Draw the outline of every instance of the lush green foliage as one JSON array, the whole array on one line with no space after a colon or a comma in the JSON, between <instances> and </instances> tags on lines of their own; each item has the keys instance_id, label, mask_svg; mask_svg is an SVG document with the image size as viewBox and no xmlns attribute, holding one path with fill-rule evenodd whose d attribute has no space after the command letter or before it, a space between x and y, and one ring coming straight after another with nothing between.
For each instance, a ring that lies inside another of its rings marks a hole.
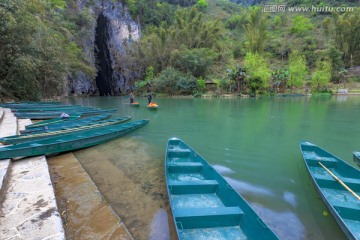
<instances>
[{"instance_id":1,"label":"lush green foliage","mask_svg":"<svg viewBox=\"0 0 360 240\"><path fill-rule=\"evenodd\" d=\"M270 72L268 61L263 57L257 53L254 53L248 52L245 57L244 64L245 69L246 67L246 71L249 76L246 80L249 87L252 93L253 93L260 88L267 88L269 85L269 83L271 75L271 70Z\"/></svg>"},{"instance_id":2,"label":"lush green foliage","mask_svg":"<svg viewBox=\"0 0 360 240\"><path fill-rule=\"evenodd\" d=\"M244 29L246 34L247 40L246 44L249 51L262 53L264 50L264 46L265 42L267 39L267 14L263 13L260 7L251 7L249 13L248 18L248 23L243 26Z\"/></svg>"},{"instance_id":3,"label":"lush green foliage","mask_svg":"<svg viewBox=\"0 0 360 240\"><path fill-rule=\"evenodd\" d=\"M156 91L166 93L170 95L177 94L175 93L187 94L191 94L197 87L197 82L196 78L195 78L189 74L185 74L178 71L170 67L169 67L162 71L160 75L154 79L153 84L153 90Z\"/></svg>"},{"instance_id":4,"label":"lush green foliage","mask_svg":"<svg viewBox=\"0 0 360 240\"><path fill-rule=\"evenodd\" d=\"M289 89L304 87L306 79L311 79L312 88L321 89L330 81L344 84L355 77L346 77L348 67L360 66L360 8L344 13L330 13L290 12L271 14L265 14L259 6L246 7L235 3L241 1L197 0L123 0L134 18L142 24L141 41L124 45L124 52L114 57L116 61L126 62L126 68L119 67L125 77L136 76L130 83L142 92L151 87L155 90L175 94L179 93L190 94L196 91L200 93L204 91L205 80L214 80L219 91L238 91L244 93L248 92L269 91L283 92ZM96 15L91 8L95 1L84 1L86 7L79 9L77 0L13 0L0 2L0 97L23 99L34 99L62 94L67 75L80 70L93 78L95 73L92 64L84 60L82 48L84 38L91 39ZM309 6L312 1L285 1L288 6ZM336 5L335 0L316 1L316 6ZM355 2L342 0L340 4L354 6ZM284 0L277 0L276 4L283 4ZM166 80L166 76L176 78Z\"/></svg>"},{"instance_id":5,"label":"lush green foliage","mask_svg":"<svg viewBox=\"0 0 360 240\"><path fill-rule=\"evenodd\" d=\"M319 60L317 64L317 67L315 71L312 75L311 81L311 85L315 87L317 91L322 90L320 89L326 87L326 84L329 83L329 82L331 78L331 73L332 69L331 64L328 60Z\"/></svg>"},{"instance_id":6,"label":"lush green foliage","mask_svg":"<svg viewBox=\"0 0 360 240\"><path fill-rule=\"evenodd\" d=\"M213 50L206 48L202 48L186 49L184 50L181 49L177 51L173 51L172 58L172 65L179 70L183 72L187 72L191 74L196 77L205 77L208 68L213 62L215 58L215 53Z\"/></svg>"},{"instance_id":7,"label":"lush green foliage","mask_svg":"<svg viewBox=\"0 0 360 240\"><path fill-rule=\"evenodd\" d=\"M310 19L305 17L301 15L298 15L294 17L292 21L292 25L290 29L292 33L297 33L295 34L301 35L314 28L313 24L312 24Z\"/></svg>"},{"instance_id":8,"label":"lush green foliage","mask_svg":"<svg viewBox=\"0 0 360 240\"><path fill-rule=\"evenodd\" d=\"M0 96L16 99L32 99L32 100L59 95L63 94L63 89L68 73L72 71L81 70L85 71L91 75L94 70L88 67L82 57L82 52L75 43L69 40L72 35L70 29L69 23L65 21L60 10L65 8L65 2L61 0L44 1L40 0L27 1L25 0L13 0L0 5L0 87Z\"/></svg>"},{"instance_id":9,"label":"lush green foliage","mask_svg":"<svg viewBox=\"0 0 360 240\"><path fill-rule=\"evenodd\" d=\"M305 58L303 55L300 55L295 52L290 55L289 62L289 79L287 83L287 84L291 89L292 91L293 87L301 87L305 84L308 72L307 70Z\"/></svg>"}]
</instances>

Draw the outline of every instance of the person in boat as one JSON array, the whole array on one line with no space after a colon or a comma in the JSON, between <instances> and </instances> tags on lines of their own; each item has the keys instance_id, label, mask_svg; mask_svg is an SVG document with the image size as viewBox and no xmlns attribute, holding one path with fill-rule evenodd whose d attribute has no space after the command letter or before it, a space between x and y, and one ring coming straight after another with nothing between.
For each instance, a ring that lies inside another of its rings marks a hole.
<instances>
[{"instance_id":1,"label":"person in boat","mask_svg":"<svg viewBox=\"0 0 360 240\"><path fill-rule=\"evenodd\" d=\"M147 96L148 102L149 106L152 101L152 95L150 91L149 91Z\"/></svg>"},{"instance_id":2,"label":"person in boat","mask_svg":"<svg viewBox=\"0 0 360 240\"><path fill-rule=\"evenodd\" d=\"M134 103L134 96L132 92L131 91L129 96L130 100L130 104Z\"/></svg>"},{"instance_id":3,"label":"person in boat","mask_svg":"<svg viewBox=\"0 0 360 240\"><path fill-rule=\"evenodd\" d=\"M63 119L68 119L70 116L67 114L63 112L64 113L61 113L60 117Z\"/></svg>"}]
</instances>

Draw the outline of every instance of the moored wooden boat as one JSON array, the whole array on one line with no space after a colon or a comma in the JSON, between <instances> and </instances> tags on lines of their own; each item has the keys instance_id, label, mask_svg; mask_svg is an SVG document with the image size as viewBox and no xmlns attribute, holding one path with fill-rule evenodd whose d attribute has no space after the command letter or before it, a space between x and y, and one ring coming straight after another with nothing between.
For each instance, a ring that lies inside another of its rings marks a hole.
<instances>
[{"instance_id":1,"label":"moored wooden boat","mask_svg":"<svg viewBox=\"0 0 360 240\"><path fill-rule=\"evenodd\" d=\"M119 124L83 131L80 133L70 133L65 135L28 142L0 147L0 159L32 156L65 152L92 146L106 142L121 136L145 125L150 121L148 120L140 120L138 121Z\"/></svg>"},{"instance_id":2,"label":"moored wooden boat","mask_svg":"<svg viewBox=\"0 0 360 240\"><path fill-rule=\"evenodd\" d=\"M25 126L25 129L41 127L41 126L45 126L51 124L57 123L61 123L70 121L75 120L80 118L80 115L74 114L75 115L70 115L70 117L69 118L65 118L57 117L45 120L40 121L29 125Z\"/></svg>"},{"instance_id":3,"label":"moored wooden boat","mask_svg":"<svg viewBox=\"0 0 360 240\"><path fill-rule=\"evenodd\" d=\"M78 126L73 126L61 129L55 130L48 130L44 132L32 133L28 134L16 135L0 138L0 143L7 144L5 145L12 144L19 144L19 143L31 141L39 139L52 138L50 137L65 135L69 133L76 133L74 132L81 133L82 131L86 131L90 129L93 129L111 125L116 124L122 123L129 120L132 117L124 117L120 118L112 119L98 122L94 122Z\"/></svg>"},{"instance_id":4,"label":"moored wooden boat","mask_svg":"<svg viewBox=\"0 0 360 240\"><path fill-rule=\"evenodd\" d=\"M342 160L317 146L309 142L301 142L300 147L307 170L311 177L313 183L320 195L326 205L343 231L349 239L360 239L360 198L358 198L358 194L360 194L360 171Z\"/></svg>"},{"instance_id":5,"label":"moored wooden boat","mask_svg":"<svg viewBox=\"0 0 360 240\"><path fill-rule=\"evenodd\" d=\"M67 129L73 127L78 127L103 120L109 118L110 118L111 114L102 114L104 115L99 115L82 118L78 118L70 120L64 121L56 121L51 123L51 122L47 124L43 124L40 126L36 127L36 125L31 127L27 127L25 130L21 130L20 133L23 134L39 132L43 132L54 131L63 129ZM129 118L131 117L127 117L125 118Z\"/></svg>"},{"instance_id":6,"label":"moored wooden boat","mask_svg":"<svg viewBox=\"0 0 360 240\"><path fill-rule=\"evenodd\" d=\"M171 138L168 142L166 151L165 162L165 171L167 187L172 213L179 240L216 239L279 239L272 231L261 219L250 206L226 181L211 165L196 152L180 139L176 138Z\"/></svg>"},{"instance_id":7,"label":"moored wooden boat","mask_svg":"<svg viewBox=\"0 0 360 240\"><path fill-rule=\"evenodd\" d=\"M89 107L71 106L68 107L50 108L23 108L11 109L12 112L17 113L30 112L28 113L36 112L34 113L43 112L53 112L58 111L56 112L63 111L61 112L71 111L81 111L96 110L100 110Z\"/></svg>"},{"instance_id":8,"label":"moored wooden boat","mask_svg":"<svg viewBox=\"0 0 360 240\"><path fill-rule=\"evenodd\" d=\"M24 118L37 119L49 119L54 118L61 115L64 112L59 112L55 111L54 112L50 111L52 112L30 113L17 113L13 114L18 118L22 119ZM65 111L65 113L70 114L68 115L76 114L82 116L98 115L100 114L113 112L117 110L118 109L110 109L106 110L94 110L76 111L77 110L71 111Z\"/></svg>"},{"instance_id":9,"label":"moored wooden boat","mask_svg":"<svg viewBox=\"0 0 360 240\"><path fill-rule=\"evenodd\" d=\"M0 107L8 108L13 109L19 109L28 108L30 109L35 108L39 108L43 109L48 108L53 108L70 107L82 107L79 105L67 105L63 104L59 105L47 104L0 104Z\"/></svg>"},{"instance_id":10,"label":"moored wooden boat","mask_svg":"<svg viewBox=\"0 0 360 240\"><path fill-rule=\"evenodd\" d=\"M360 152L353 152L353 159L356 164L360 167Z\"/></svg>"}]
</instances>

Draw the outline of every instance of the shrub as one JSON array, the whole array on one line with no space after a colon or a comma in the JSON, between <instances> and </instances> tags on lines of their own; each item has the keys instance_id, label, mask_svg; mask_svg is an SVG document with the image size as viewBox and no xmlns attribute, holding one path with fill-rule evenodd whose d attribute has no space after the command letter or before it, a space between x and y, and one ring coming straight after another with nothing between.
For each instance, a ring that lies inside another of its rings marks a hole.
<instances>
[{"instance_id":1,"label":"shrub","mask_svg":"<svg viewBox=\"0 0 360 240\"><path fill-rule=\"evenodd\" d=\"M177 94L175 93L186 94L191 94L197 87L197 80L191 75L182 73L174 69L175 68L168 67L160 73L160 75L154 79L154 84L153 84L155 91L166 93L170 95Z\"/></svg>"},{"instance_id":2,"label":"shrub","mask_svg":"<svg viewBox=\"0 0 360 240\"><path fill-rule=\"evenodd\" d=\"M173 66L177 69L185 73L189 73L196 77L205 77L205 74L208 68L213 62L216 56L214 51L210 49L206 48L197 48L193 49L189 49L178 51L174 51L172 58Z\"/></svg>"}]
</instances>

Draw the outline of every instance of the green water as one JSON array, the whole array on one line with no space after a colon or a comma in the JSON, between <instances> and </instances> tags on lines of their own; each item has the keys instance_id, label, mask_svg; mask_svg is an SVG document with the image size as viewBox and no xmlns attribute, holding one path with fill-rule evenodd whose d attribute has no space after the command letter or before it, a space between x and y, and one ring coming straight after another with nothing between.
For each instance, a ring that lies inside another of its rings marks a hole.
<instances>
[{"instance_id":1,"label":"green water","mask_svg":"<svg viewBox=\"0 0 360 240\"><path fill-rule=\"evenodd\" d=\"M123 219L136 239L146 239L151 233L153 212L149 210L149 215L138 213L134 210L124 213L132 204L121 202L123 189L119 189L116 196L113 190L120 185L116 180L116 176L109 176L108 172L101 173L101 161L107 161L120 170L134 183L134 189L138 184L145 192L152 189L151 201L143 203L142 209L166 208L169 212L164 188L163 163L167 139L174 136L181 138L191 146L219 171L229 182L251 205L255 210L281 239L346 239L315 190L306 171L299 148L299 142L304 140L312 142L355 166L352 160L352 151L360 149L359 141L360 137L359 119L360 115L360 97L351 96L313 97L270 97L242 99L183 99L157 98L153 99L159 106L159 110L147 110L145 98L135 99L141 103L139 108L130 107L128 97L68 98L68 103L97 107L118 109L114 117L129 115L135 120L146 118L150 119L150 123L145 127L121 139L89 149L78 151L76 155L94 180L109 202ZM93 161L87 166L91 151L102 151L104 159ZM126 149L132 154L132 161L124 160ZM171 238L175 238L173 223L169 219ZM134 198L139 197L141 193L132 195L131 189L126 193ZM136 145L132 145L127 141L134 141Z\"/></svg>"}]
</instances>

